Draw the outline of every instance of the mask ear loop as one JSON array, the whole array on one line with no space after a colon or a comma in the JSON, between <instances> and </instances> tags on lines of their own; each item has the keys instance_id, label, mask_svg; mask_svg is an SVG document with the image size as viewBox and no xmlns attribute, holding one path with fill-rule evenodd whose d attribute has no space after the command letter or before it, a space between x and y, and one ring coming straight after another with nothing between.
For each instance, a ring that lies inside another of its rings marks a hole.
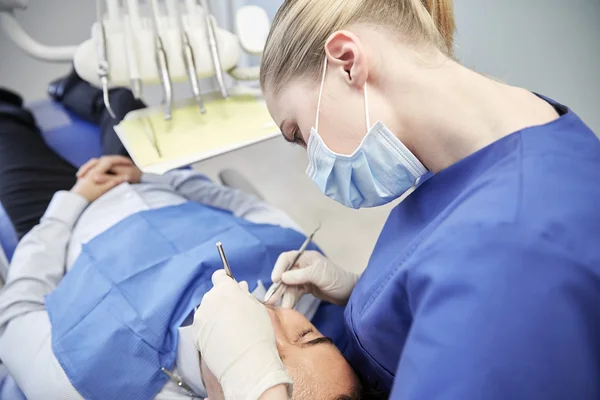
<instances>
[{"instance_id":1,"label":"mask ear loop","mask_svg":"<svg viewBox=\"0 0 600 400\"><path fill-rule=\"evenodd\" d=\"M317 108L315 125L315 129L318 133L319 117L320 113L321 101L323 93L326 74L328 62L327 56L325 56L322 77L319 94ZM368 98L368 85L365 81L364 91L365 109L367 133L371 128L369 111Z\"/></svg>"},{"instance_id":2,"label":"mask ear loop","mask_svg":"<svg viewBox=\"0 0 600 400\"><path fill-rule=\"evenodd\" d=\"M369 111L368 98L368 88L367 90L368 85L366 81L365 82L364 90L365 108L366 120L367 134L371 128Z\"/></svg>"},{"instance_id":3,"label":"mask ear loop","mask_svg":"<svg viewBox=\"0 0 600 400\"><path fill-rule=\"evenodd\" d=\"M318 100L315 125L315 130L318 132L319 117L321 104L322 95L324 90L324 84L325 80L328 61L327 56L325 56L324 63L322 78L319 95Z\"/></svg>"}]
</instances>

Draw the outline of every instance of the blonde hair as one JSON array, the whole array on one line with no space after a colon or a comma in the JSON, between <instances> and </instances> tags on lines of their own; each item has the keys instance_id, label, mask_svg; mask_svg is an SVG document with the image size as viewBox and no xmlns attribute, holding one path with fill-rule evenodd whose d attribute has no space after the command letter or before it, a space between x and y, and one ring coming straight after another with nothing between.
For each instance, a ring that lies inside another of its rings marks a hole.
<instances>
[{"instance_id":1,"label":"blonde hair","mask_svg":"<svg viewBox=\"0 0 600 400\"><path fill-rule=\"evenodd\" d=\"M316 78L322 68L325 44L331 34L352 24L363 23L386 27L401 34L412 42L432 44L448 56L453 56L453 39L455 27L452 0L286 0L275 16L262 58L260 81L263 90L267 87L276 93L293 78L303 77Z\"/></svg>"}]
</instances>

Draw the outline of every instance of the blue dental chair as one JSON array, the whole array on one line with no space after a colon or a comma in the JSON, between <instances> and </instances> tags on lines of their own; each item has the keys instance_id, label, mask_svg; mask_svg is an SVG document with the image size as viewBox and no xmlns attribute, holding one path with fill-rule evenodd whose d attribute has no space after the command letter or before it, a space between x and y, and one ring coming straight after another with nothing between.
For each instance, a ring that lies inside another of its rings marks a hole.
<instances>
[{"instance_id":1,"label":"blue dental chair","mask_svg":"<svg viewBox=\"0 0 600 400\"><path fill-rule=\"evenodd\" d=\"M48 100L44 100L28 105L34 115L45 140L49 146L70 163L78 167L93 157L98 157L102 155L100 129L96 126L75 116L67 111L58 103ZM0 280L4 283L8 270L8 264L12 257L18 242L18 238L13 226L0 202ZM9 398L17 400L26 398L9 375L6 367L0 364L0 398Z\"/></svg>"},{"instance_id":2,"label":"blue dental chair","mask_svg":"<svg viewBox=\"0 0 600 400\"><path fill-rule=\"evenodd\" d=\"M35 117L37 122L48 145L67 161L78 167L93 157L98 157L102 155L100 129L96 126L75 116L64 109L61 105L50 100L43 100L27 105ZM9 262L18 242L17 235L0 202L0 246Z\"/></svg>"}]
</instances>

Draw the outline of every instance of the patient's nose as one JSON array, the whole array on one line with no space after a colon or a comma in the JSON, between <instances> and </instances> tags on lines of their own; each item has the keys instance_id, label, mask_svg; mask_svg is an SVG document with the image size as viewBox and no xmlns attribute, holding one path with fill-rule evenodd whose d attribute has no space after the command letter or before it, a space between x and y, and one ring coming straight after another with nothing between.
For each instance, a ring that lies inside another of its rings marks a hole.
<instances>
[{"instance_id":1,"label":"patient's nose","mask_svg":"<svg viewBox=\"0 0 600 400\"><path fill-rule=\"evenodd\" d=\"M268 306L270 307L266 307L267 311L271 320L275 334L277 346L280 354L281 355L282 350L285 346L288 341L286 336L282 320L280 313L280 307Z\"/></svg>"}]
</instances>

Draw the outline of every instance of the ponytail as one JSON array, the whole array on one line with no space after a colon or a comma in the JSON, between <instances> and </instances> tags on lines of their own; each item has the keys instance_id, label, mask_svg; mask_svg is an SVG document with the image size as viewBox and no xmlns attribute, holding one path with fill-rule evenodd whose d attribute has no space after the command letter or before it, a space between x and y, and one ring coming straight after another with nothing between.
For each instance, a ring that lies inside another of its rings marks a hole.
<instances>
[{"instance_id":1,"label":"ponytail","mask_svg":"<svg viewBox=\"0 0 600 400\"><path fill-rule=\"evenodd\" d=\"M445 44L446 50L449 55L452 55L453 51L455 24L453 6L452 0L423 0L423 4L431 16Z\"/></svg>"},{"instance_id":2,"label":"ponytail","mask_svg":"<svg viewBox=\"0 0 600 400\"><path fill-rule=\"evenodd\" d=\"M285 0L274 19L263 54L260 76L260 82L263 90L267 87L276 93L291 80L301 77L317 79L322 69L325 41L334 32L353 24L362 23L370 23L387 27L416 44L437 48L449 57L453 57L453 42L455 26L452 0Z\"/></svg>"}]
</instances>

